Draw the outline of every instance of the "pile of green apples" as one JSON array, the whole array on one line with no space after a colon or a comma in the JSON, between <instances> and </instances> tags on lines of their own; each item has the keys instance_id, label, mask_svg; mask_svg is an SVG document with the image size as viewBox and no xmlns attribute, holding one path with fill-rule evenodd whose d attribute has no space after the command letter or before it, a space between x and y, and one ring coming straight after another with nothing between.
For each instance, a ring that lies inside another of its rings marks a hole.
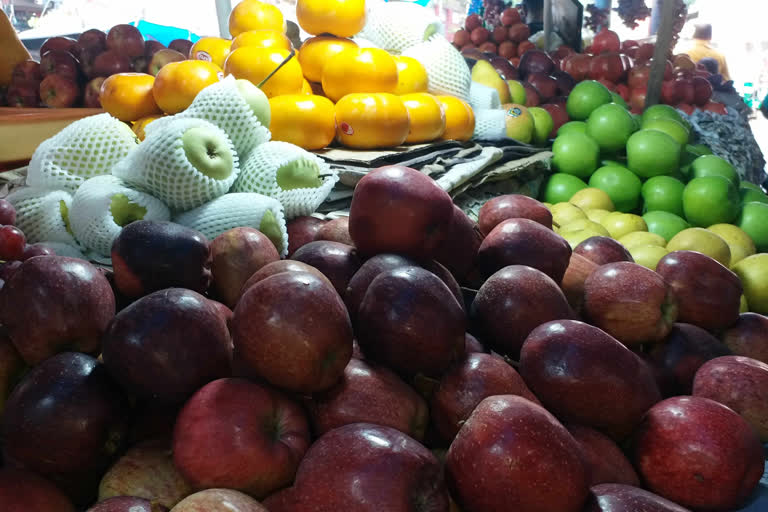
<instances>
[{"instance_id":1,"label":"pile of green apples","mask_svg":"<svg viewBox=\"0 0 768 512\"><path fill-rule=\"evenodd\" d=\"M741 180L737 171L727 160L715 155L705 145L691 144L690 124L672 107L663 104L650 107L640 115L632 115L625 104L597 81L578 83L568 98L567 111L572 120L561 127L554 142L552 163L555 171L544 187L541 198L551 209L557 231L573 246L592 236L608 236L619 241L629 250L636 262L653 269L663 256L675 250L694 250L712 257L738 274L745 281L768 281L768 214L768 197L757 185ZM768 301L761 293L750 293L750 286L745 283L745 295L755 303Z\"/></svg>"}]
</instances>

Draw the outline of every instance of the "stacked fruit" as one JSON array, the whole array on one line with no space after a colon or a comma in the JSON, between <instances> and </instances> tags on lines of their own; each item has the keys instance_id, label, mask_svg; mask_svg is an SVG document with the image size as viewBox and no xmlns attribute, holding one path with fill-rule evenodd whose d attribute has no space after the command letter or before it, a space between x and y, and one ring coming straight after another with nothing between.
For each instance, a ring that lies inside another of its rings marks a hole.
<instances>
[{"instance_id":1,"label":"stacked fruit","mask_svg":"<svg viewBox=\"0 0 768 512\"><path fill-rule=\"evenodd\" d=\"M13 205L4 199L0 199L0 289L4 283L22 262L34 256L55 254L53 250L40 244L27 244L25 235L19 228L15 226L17 213Z\"/></svg>"},{"instance_id":2,"label":"stacked fruit","mask_svg":"<svg viewBox=\"0 0 768 512\"><path fill-rule=\"evenodd\" d=\"M501 12L500 24L496 26L484 26L482 18L477 14L469 15L465 21L465 27L454 33L453 44L460 50L478 49L482 52L487 52L511 60L515 66L519 63L519 59L526 51L536 47L528 39L531 34L528 25L522 22L519 11L515 8L510 7Z\"/></svg>"},{"instance_id":3,"label":"stacked fruit","mask_svg":"<svg viewBox=\"0 0 768 512\"><path fill-rule=\"evenodd\" d=\"M257 229L237 227L209 240L202 233L170 223L142 220L127 224L111 247L114 272L104 273L85 261L51 255L32 256L15 269L0 291L0 397L5 398L0 427L4 457L15 466L0 469L0 501L7 511L71 512L76 505L91 512L148 512L162 506L175 512L436 511L540 511L735 510L749 498L762 476L768 412L767 317L739 311L741 291L751 284L705 254L683 250L665 255L655 272L637 264L618 242L596 237L573 249L553 229L553 213L533 198L511 194L487 202L474 223L431 178L413 169L391 166L372 171L357 184L348 218L325 222L301 217L290 224L291 259L281 260L273 241ZM464 297L460 283L477 290ZM755 281L766 293L768 280Z\"/></svg>"}]
</instances>

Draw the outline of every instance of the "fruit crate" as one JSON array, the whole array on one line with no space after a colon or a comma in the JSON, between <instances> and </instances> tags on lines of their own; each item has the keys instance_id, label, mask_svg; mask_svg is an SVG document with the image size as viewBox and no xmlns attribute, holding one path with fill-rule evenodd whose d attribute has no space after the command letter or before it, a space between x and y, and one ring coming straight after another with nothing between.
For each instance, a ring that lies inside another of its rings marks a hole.
<instances>
[{"instance_id":1,"label":"fruit crate","mask_svg":"<svg viewBox=\"0 0 768 512\"><path fill-rule=\"evenodd\" d=\"M65 108L61 109L0 107L0 172L26 165L40 143L54 135L71 123L82 118L101 113L102 109L82 108Z\"/></svg>"}]
</instances>

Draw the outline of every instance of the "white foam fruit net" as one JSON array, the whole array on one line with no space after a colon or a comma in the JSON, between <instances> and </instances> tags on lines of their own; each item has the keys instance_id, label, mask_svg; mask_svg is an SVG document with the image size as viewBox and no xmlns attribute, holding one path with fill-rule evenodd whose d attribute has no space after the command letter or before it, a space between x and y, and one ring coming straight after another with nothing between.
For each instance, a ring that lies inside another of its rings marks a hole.
<instances>
[{"instance_id":1,"label":"white foam fruit net","mask_svg":"<svg viewBox=\"0 0 768 512\"><path fill-rule=\"evenodd\" d=\"M17 212L16 226L24 232L28 243L57 242L77 247L77 243L69 228L69 212L71 211L72 197L69 192L62 190L43 189L34 187L25 187L13 191L6 199L13 205Z\"/></svg>"},{"instance_id":2,"label":"white foam fruit net","mask_svg":"<svg viewBox=\"0 0 768 512\"><path fill-rule=\"evenodd\" d=\"M338 174L321 158L293 144L279 141L271 141L257 147L242 163L240 174L232 189L235 192L253 192L278 199L283 205L286 218L290 219L304 215L311 215L327 197L338 180ZM317 173L320 178L319 186L311 188L300 188L284 189L278 184L277 173L287 168L311 170Z\"/></svg>"},{"instance_id":3,"label":"white foam fruit net","mask_svg":"<svg viewBox=\"0 0 768 512\"><path fill-rule=\"evenodd\" d=\"M472 81L469 96L469 102L473 109L474 110L495 109L499 109L501 105L499 94L497 90L474 81Z\"/></svg>"},{"instance_id":4,"label":"white foam fruit net","mask_svg":"<svg viewBox=\"0 0 768 512\"><path fill-rule=\"evenodd\" d=\"M381 48L392 52L399 53L410 47L423 42L433 35L444 32L444 28L438 17L430 9L416 4L403 2L376 2L367 9L366 24L360 35Z\"/></svg>"},{"instance_id":5,"label":"white foam fruit net","mask_svg":"<svg viewBox=\"0 0 768 512\"><path fill-rule=\"evenodd\" d=\"M153 195L174 211L187 211L202 205L228 192L238 175L239 171L238 158L231 141L222 129L205 120L192 118L175 118L148 132L144 141L113 169L113 174L132 186ZM188 159L184 150L182 138L186 131L193 128L206 128L215 140L218 147L230 152L234 167L230 175L222 179L207 176L195 168Z\"/></svg>"},{"instance_id":6,"label":"white foam fruit net","mask_svg":"<svg viewBox=\"0 0 768 512\"><path fill-rule=\"evenodd\" d=\"M114 176L99 176L86 181L75 194L70 212L71 226L77 240L84 246L102 256L110 256L112 243L122 230L122 226L130 222L143 219L161 221L170 221L170 211L160 200L146 193L129 188L123 181ZM132 212L130 208L139 208Z\"/></svg>"},{"instance_id":7,"label":"white foam fruit net","mask_svg":"<svg viewBox=\"0 0 768 512\"><path fill-rule=\"evenodd\" d=\"M72 123L51 138L43 142L34 153L29 165L26 182L29 186L53 189L61 189L73 192L86 180L95 176L110 174L115 164L126 157L130 150L136 147L138 142L136 136L128 125L105 113L85 118Z\"/></svg>"},{"instance_id":8,"label":"white foam fruit net","mask_svg":"<svg viewBox=\"0 0 768 512\"><path fill-rule=\"evenodd\" d=\"M437 34L426 41L406 49L402 54L416 59L424 66L428 76L428 92L435 95L453 95L468 102L471 82L471 73L462 55L444 36Z\"/></svg>"},{"instance_id":9,"label":"white foam fruit net","mask_svg":"<svg viewBox=\"0 0 768 512\"><path fill-rule=\"evenodd\" d=\"M475 110L475 130L473 136L474 139L485 140L502 140L507 138L506 133L506 112L502 109L487 109L485 110Z\"/></svg>"},{"instance_id":10,"label":"white foam fruit net","mask_svg":"<svg viewBox=\"0 0 768 512\"><path fill-rule=\"evenodd\" d=\"M258 145L268 141L271 137L268 127L264 127L240 92L234 77L230 75L223 80L215 83L202 90L195 98L192 104L184 111L174 116L174 118L194 118L203 119L212 123L225 131L230 138L238 155L242 159ZM147 127L146 132L149 135L168 121L162 119ZM265 95L264 102L268 101Z\"/></svg>"}]
</instances>

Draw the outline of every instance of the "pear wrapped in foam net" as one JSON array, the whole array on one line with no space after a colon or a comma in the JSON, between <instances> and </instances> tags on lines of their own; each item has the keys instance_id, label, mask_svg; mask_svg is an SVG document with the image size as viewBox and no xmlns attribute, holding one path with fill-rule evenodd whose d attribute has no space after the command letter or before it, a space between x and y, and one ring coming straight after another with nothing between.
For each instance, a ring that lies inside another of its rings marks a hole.
<instances>
[{"instance_id":1,"label":"pear wrapped in foam net","mask_svg":"<svg viewBox=\"0 0 768 512\"><path fill-rule=\"evenodd\" d=\"M404 50L402 54L417 59L424 67L428 76L428 92L435 95L451 95L468 102L471 82L471 73L462 55L444 36L438 34L433 36L427 41L415 45Z\"/></svg>"},{"instance_id":2,"label":"pear wrapped in foam net","mask_svg":"<svg viewBox=\"0 0 768 512\"><path fill-rule=\"evenodd\" d=\"M423 42L435 34L443 34L444 28L439 19L432 10L416 4L403 2L374 2L367 8L366 24L363 30L359 35L375 44L380 48L396 53L402 53L405 49Z\"/></svg>"},{"instance_id":3,"label":"pear wrapped in foam net","mask_svg":"<svg viewBox=\"0 0 768 512\"><path fill-rule=\"evenodd\" d=\"M338 180L338 176L325 161L313 154L297 146L286 142L272 141L258 146L242 163L240 174L232 189L235 192L254 192L278 199L283 205L287 219L313 213L329 194Z\"/></svg>"},{"instance_id":4,"label":"pear wrapped in foam net","mask_svg":"<svg viewBox=\"0 0 768 512\"><path fill-rule=\"evenodd\" d=\"M40 144L34 154L29 165L26 182L28 186L52 189L61 189L73 192L86 180L96 176L110 174L114 166L128 155L129 151L137 146L138 140L128 125L105 113L81 119L69 125L54 136Z\"/></svg>"},{"instance_id":5,"label":"pear wrapped in foam net","mask_svg":"<svg viewBox=\"0 0 768 512\"><path fill-rule=\"evenodd\" d=\"M471 82L469 102L474 111L481 110L499 109L501 105L499 94L497 90L474 81Z\"/></svg>"},{"instance_id":6,"label":"pear wrapped in foam net","mask_svg":"<svg viewBox=\"0 0 768 512\"><path fill-rule=\"evenodd\" d=\"M78 246L70 227L69 217L72 201L72 196L69 192L62 190L55 190L32 187L26 187L15 190L6 199L13 205L17 212L16 226L25 233L27 243L56 242Z\"/></svg>"},{"instance_id":7,"label":"pear wrapped in foam net","mask_svg":"<svg viewBox=\"0 0 768 512\"><path fill-rule=\"evenodd\" d=\"M76 238L83 246L102 256L109 256L114 239L118 236L124 226L133 221L143 219L161 221L170 220L170 211L160 200L146 193L129 188L122 180L113 176L100 176L86 181L78 190L73 199L70 213L71 225Z\"/></svg>"},{"instance_id":8,"label":"pear wrapped in foam net","mask_svg":"<svg viewBox=\"0 0 768 512\"><path fill-rule=\"evenodd\" d=\"M241 86L255 89L251 94L263 96L265 110L262 114L263 120L268 126L264 126L242 94L234 77L230 75L223 80L215 83L202 90L187 109L172 118L194 118L206 120L221 128L230 138L238 155L242 159L257 146L269 140L271 135L268 129L269 119L269 104L267 99L260 90L248 82ZM145 130L148 135L172 119L164 118L150 124Z\"/></svg>"},{"instance_id":9,"label":"pear wrapped in foam net","mask_svg":"<svg viewBox=\"0 0 768 512\"><path fill-rule=\"evenodd\" d=\"M38 244L48 248L54 251L56 255L61 256L86 260L89 260L83 253L80 248L73 245L68 244L59 242L43 242Z\"/></svg>"},{"instance_id":10,"label":"pear wrapped in foam net","mask_svg":"<svg viewBox=\"0 0 768 512\"><path fill-rule=\"evenodd\" d=\"M239 171L238 159L231 140L223 130L206 120L191 118L174 118L148 132L144 141L113 169L113 174L123 180L131 186L148 193L159 199L174 211L185 211L193 209L227 193L237 178ZM231 172L221 176L209 176L200 171L190 161L184 148L184 136L189 130L203 130L211 135L219 150L225 153L221 156L232 161Z\"/></svg>"},{"instance_id":11,"label":"pear wrapped in foam net","mask_svg":"<svg viewBox=\"0 0 768 512\"><path fill-rule=\"evenodd\" d=\"M204 234L209 240L213 240L223 232L236 227L251 227L259 230L269 238L283 257L287 254L288 237L283 206L277 199L254 193L229 193L193 210L183 213L175 218L174 222L196 230Z\"/></svg>"},{"instance_id":12,"label":"pear wrapped in foam net","mask_svg":"<svg viewBox=\"0 0 768 512\"><path fill-rule=\"evenodd\" d=\"M503 140L507 138L506 131L506 112L502 109L485 109L483 110L475 110L475 130L473 135L473 139L484 140Z\"/></svg>"}]
</instances>

